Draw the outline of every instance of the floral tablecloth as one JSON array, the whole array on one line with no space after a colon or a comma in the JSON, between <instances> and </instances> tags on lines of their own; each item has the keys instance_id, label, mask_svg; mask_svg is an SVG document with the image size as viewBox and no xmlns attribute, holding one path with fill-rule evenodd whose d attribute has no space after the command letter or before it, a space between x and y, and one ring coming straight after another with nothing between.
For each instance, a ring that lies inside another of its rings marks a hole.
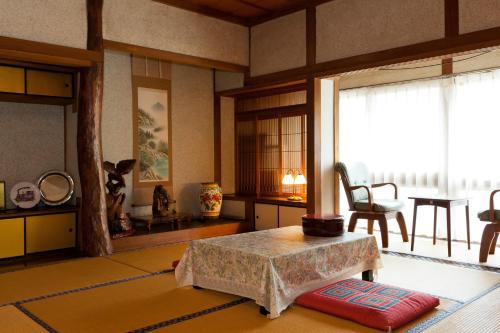
<instances>
[{"instance_id":1,"label":"floral tablecloth","mask_svg":"<svg viewBox=\"0 0 500 333\"><path fill-rule=\"evenodd\" d=\"M313 237L304 235L300 226L293 226L283 228L191 241L175 272L178 287L192 285L237 295L254 299L258 305L264 306L270 313L269 318L275 318L294 301L296 297L303 293L352 276L365 270L375 270L381 267L380 255L374 236L347 232L338 237Z\"/></svg>"}]
</instances>

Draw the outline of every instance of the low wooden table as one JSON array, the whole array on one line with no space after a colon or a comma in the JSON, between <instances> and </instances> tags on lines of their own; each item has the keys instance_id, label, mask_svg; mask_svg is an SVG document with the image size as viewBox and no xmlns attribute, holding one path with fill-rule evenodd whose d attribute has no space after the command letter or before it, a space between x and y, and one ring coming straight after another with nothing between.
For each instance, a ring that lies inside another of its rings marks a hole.
<instances>
[{"instance_id":1,"label":"low wooden table","mask_svg":"<svg viewBox=\"0 0 500 333\"><path fill-rule=\"evenodd\" d=\"M178 223L184 221L190 222L192 218L192 214L188 213L184 213L176 212L178 213L169 214L165 216L157 217L153 217L152 215L148 216L131 216L130 219L134 226L141 225L145 225L150 232L153 224L159 224Z\"/></svg>"},{"instance_id":2,"label":"low wooden table","mask_svg":"<svg viewBox=\"0 0 500 333\"><path fill-rule=\"evenodd\" d=\"M347 232L337 237L316 237L303 235L301 226L287 227L200 240L191 241L175 272L178 287L191 285L198 287L215 290L254 299L264 312L268 313L270 318L275 318L301 294L347 278L363 271L363 279L373 280L373 270L381 267L379 250L374 236Z\"/></svg>"},{"instance_id":3,"label":"low wooden table","mask_svg":"<svg viewBox=\"0 0 500 333\"><path fill-rule=\"evenodd\" d=\"M469 198L464 198L448 197L444 196L428 197L413 196L408 198L414 200L414 209L411 244L411 251L414 251L414 244L417 214L417 207L427 205L434 206L434 215L433 238L433 244L436 245L436 235L437 213L437 207L446 208L447 214L447 231L448 253L449 258L451 255L451 216L450 211L451 207L465 205L466 220L467 238L468 248L470 251L470 237L469 214Z\"/></svg>"}]
</instances>

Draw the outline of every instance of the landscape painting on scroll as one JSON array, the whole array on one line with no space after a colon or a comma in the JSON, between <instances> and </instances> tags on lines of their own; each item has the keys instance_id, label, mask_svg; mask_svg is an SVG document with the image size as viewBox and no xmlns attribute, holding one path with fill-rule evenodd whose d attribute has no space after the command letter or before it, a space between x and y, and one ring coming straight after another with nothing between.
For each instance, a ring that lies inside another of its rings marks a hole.
<instances>
[{"instance_id":1,"label":"landscape painting on scroll","mask_svg":"<svg viewBox=\"0 0 500 333\"><path fill-rule=\"evenodd\" d=\"M135 185L144 186L150 186L158 184L169 184L171 180L171 145L170 124L169 89L159 89L143 86L136 86L136 109L134 122L136 134L135 147L135 157L138 161L134 178Z\"/></svg>"}]
</instances>

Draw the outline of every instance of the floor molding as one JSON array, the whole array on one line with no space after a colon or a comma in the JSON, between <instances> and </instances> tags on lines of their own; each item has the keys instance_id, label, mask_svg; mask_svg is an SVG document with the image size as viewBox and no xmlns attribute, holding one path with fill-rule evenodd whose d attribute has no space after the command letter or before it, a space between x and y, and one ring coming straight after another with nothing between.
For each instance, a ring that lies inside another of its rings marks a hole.
<instances>
[{"instance_id":1,"label":"floor molding","mask_svg":"<svg viewBox=\"0 0 500 333\"><path fill-rule=\"evenodd\" d=\"M452 265L460 267L479 270L483 271L487 271L496 273L500 273L500 268L490 266L475 264L445 259L431 257L413 254L408 253L382 249L381 253L389 255L397 256L401 257L427 261L432 262Z\"/></svg>"},{"instance_id":2,"label":"floor molding","mask_svg":"<svg viewBox=\"0 0 500 333\"><path fill-rule=\"evenodd\" d=\"M219 311L227 309L244 303L251 300L248 298L240 298L240 299L220 305L189 314L164 321L160 322L144 327L134 330L127 332L130 333L140 333L149 332L185 321L197 318L206 315Z\"/></svg>"}]
</instances>

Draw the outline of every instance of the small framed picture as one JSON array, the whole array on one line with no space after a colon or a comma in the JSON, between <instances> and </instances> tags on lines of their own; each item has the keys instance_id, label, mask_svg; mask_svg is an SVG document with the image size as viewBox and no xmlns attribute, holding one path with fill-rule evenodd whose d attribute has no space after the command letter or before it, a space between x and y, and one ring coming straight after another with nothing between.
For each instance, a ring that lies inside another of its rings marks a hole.
<instances>
[{"instance_id":1,"label":"small framed picture","mask_svg":"<svg viewBox=\"0 0 500 333\"><path fill-rule=\"evenodd\" d=\"M0 181L0 210L2 210L6 209L5 188L5 182L4 181Z\"/></svg>"}]
</instances>

